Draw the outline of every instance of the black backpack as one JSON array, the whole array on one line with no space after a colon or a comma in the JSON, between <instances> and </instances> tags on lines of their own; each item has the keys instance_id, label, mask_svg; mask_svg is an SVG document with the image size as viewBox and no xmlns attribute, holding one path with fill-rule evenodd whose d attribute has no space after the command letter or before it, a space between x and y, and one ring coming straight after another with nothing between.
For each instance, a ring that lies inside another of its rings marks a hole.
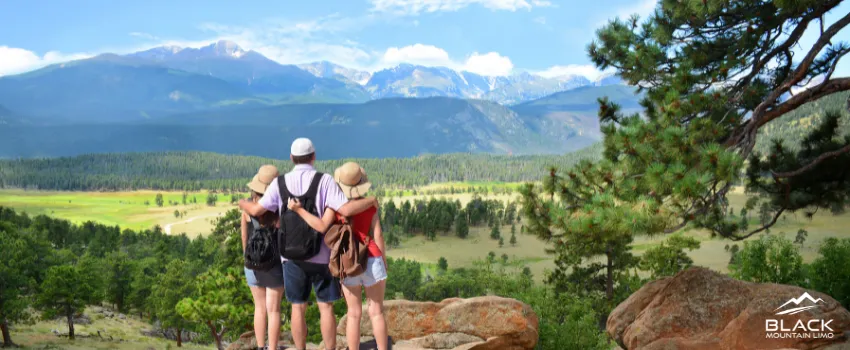
<instances>
[{"instance_id":1,"label":"black backpack","mask_svg":"<svg viewBox=\"0 0 850 350\"><path fill-rule=\"evenodd\" d=\"M282 203L278 241L279 252L282 257L291 260L301 261L308 260L319 253L323 242L323 234L314 229L296 213L288 209L287 205L290 198L297 198L304 209L320 218L322 214L317 213L316 198L319 184L324 174L316 171L308 190L302 196L295 196L290 193L282 175L278 180Z\"/></svg>"},{"instance_id":2,"label":"black backpack","mask_svg":"<svg viewBox=\"0 0 850 350\"><path fill-rule=\"evenodd\" d=\"M252 270L267 271L280 262L276 241L273 236L273 232L268 228L262 227L256 218L251 217L252 228L249 236L246 242L245 253L244 252L245 267Z\"/></svg>"}]
</instances>

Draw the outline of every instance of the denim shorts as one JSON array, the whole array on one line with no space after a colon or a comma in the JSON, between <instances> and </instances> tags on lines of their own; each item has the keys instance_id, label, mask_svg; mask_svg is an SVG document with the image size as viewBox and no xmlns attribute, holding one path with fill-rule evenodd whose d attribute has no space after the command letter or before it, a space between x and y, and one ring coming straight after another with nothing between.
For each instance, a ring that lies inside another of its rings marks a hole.
<instances>
[{"instance_id":1,"label":"denim shorts","mask_svg":"<svg viewBox=\"0 0 850 350\"><path fill-rule=\"evenodd\" d=\"M245 267L244 270L247 283L250 287L279 288L284 286L284 283L282 271L282 265L277 264L267 271L252 270Z\"/></svg>"},{"instance_id":2,"label":"denim shorts","mask_svg":"<svg viewBox=\"0 0 850 350\"><path fill-rule=\"evenodd\" d=\"M285 294L287 301L293 304L303 304L307 302L311 293L311 289L315 290L317 301L325 303L330 303L341 299L341 288L338 279L331 274L327 264L319 264L300 261L287 261L283 263L283 275L285 283Z\"/></svg>"},{"instance_id":3,"label":"denim shorts","mask_svg":"<svg viewBox=\"0 0 850 350\"><path fill-rule=\"evenodd\" d=\"M363 274L356 276L343 278L343 284L350 287L361 285L365 287L370 287L387 278L387 272L383 261L383 257L367 257L366 269Z\"/></svg>"}]
</instances>

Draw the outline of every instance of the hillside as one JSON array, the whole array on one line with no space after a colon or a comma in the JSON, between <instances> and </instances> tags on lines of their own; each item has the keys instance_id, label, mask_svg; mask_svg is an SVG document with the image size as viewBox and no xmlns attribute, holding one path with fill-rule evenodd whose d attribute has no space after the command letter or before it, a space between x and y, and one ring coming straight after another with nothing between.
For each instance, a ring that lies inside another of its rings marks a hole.
<instances>
[{"instance_id":1,"label":"hillside","mask_svg":"<svg viewBox=\"0 0 850 350\"><path fill-rule=\"evenodd\" d=\"M597 99L606 96L611 100L619 104L625 112L639 112L639 103L640 96L635 94L636 89L625 85L609 85L599 87L587 86L553 94L536 100L512 106L511 109L523 116L533 131L545 137L561 143L567 143L576 148L584 147L600 140L602 136L599 129L598 106ZM572 132L563 132L567 128Z\"/></svg>"},{"instance_id":2,"label":"hillside","mask_svg":"<svg viewBox=\"0 0 850 350\"><path fill-rule=\"evenodd\" d=\"M850 137L850 111L848 111L848 98L850 98L850 92L841 92L823 98L817 101L806 104L794 111L784 115L760 129L755 149L762 154L766 153L774 140L782 140L784 145L795 149L799 144L799 140L809 133L812 129L821 123L825 112L831 110L840 111L842 115L839 124L839 135Z\"/></svg>"},{"instance_id":3,"label":"hillside","mask_svg":"<svg viewBox=\"0 0 850 350\"><path fill-rule=\"evenodd\" d=\"M14 124L19 122L19 117L14 113L8 109L1 105L0 106L0 125Z\"/></svg>"},{"instance_id":4,"label":"hillside","mask_svg":"<svg viewBox=\"0 0 850 350\"><path fill-rule=\"evenodd\" d=\"M252 96L249 92L216 78L162 67L142 60L111 55L101 55L94 58L49 66L35 71L19 75L0 78L0 103L8 108L43 120L58 121L115 121L141 119L153 116L204 109L219 102L235 99L247 99Z\"/></svg>"},{"instance_id":5,"label":"hillside","mask_svg":"<svg viewBox=\"0 0 850 350\"><path fill-rule=\"evenodd\" d=\"M292 167L288 160L198 152L165 152L158 153L93 154L72 157L37 159L0 160L0 187L63 190L173 189L178 190L219 189L241 189L261 164L274 164L283 171ZM600 156L601 148L598 144L580 151L564 155L511 156L462 154L426 155L413 158L353 159L368 170L370 178L377 186L405 186L424 185L436 182L483 181L513 182L538 180L544 175L547 166L567 167L582 159L592 159ZM320 160L316 165L318 170L330 173L338 166L349 159L325 160L320 147L317 154Z\"/></svg>"},{"instance_id":6,"label":"hillside","mask_svg":"<svg viewBox=\"0 0 850 350\"><path fill-rule=\"evenodd\" d=\"M595 138L575 138L595 130L578 129L567 120L552 120L543 129L535 119L492 102L435 97L422 99L399 98L376 100L361 104L295 104L256 108L231 108L152 118L134 123L79 123L68 125L11 125L0 128L0 158L71 156L90 153L173 151L207 151L220 153L253 155L286 159L290 140L302 136L312 138L322 149L321 157L332 159L344 157L407 157L430 153L557 154L575 150L595 142ZM46 134L53 135L49 138L40 137Z\"/></svg>"}]
</instances>

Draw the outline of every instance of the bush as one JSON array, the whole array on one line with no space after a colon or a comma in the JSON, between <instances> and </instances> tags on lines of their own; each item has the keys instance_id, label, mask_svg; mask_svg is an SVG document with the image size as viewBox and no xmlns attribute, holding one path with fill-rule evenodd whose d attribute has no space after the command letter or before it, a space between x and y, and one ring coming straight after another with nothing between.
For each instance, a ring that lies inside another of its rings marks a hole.
<instances>
[{"instance_id":1,"label":"bush","mask_svg":"<svg viewBox=\"0 0 850 350\"><path fill-rule=\"evenodd\" d=\"M776 283L803 286L805 281L802 257L798 250L790 240L778 235L765 235L757 240L744 242L744 247L735 255L734 263L729 266L733 277L746 281L762 283Z\"/></svg>"}]
</instances>

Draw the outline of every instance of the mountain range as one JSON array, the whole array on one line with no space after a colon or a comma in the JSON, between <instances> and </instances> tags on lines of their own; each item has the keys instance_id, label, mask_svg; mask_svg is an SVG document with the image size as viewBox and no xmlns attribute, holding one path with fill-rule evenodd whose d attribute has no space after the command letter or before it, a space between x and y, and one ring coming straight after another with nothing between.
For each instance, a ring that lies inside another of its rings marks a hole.
<instances>
[{"instance_id":1,"label":"mountain range","mask_svg":"<svg viewBox=\"0 0 850 350\"><path fill-rule=\"evenodd\" d=\"M527 73L504 77L490 77L438 67L426 67L407 64L371 73L324 62L286 66L225 40L200 48L161 47L125 55L104 54L90 58L57 64L23 74L0 77L0 157L34 157L112 152L195 150L286 158L286 147L277 147L299 136L311 137L330 148L326 157L406 157L425 153L476 152L512 154L561 153L587 146L599 139L596 98L607 95L627 108L637 107L635 89L621 83L615 76L593 81L577 76L547 78ZM256 140L265 140L276 147L261 148Z\"/></svg>"},{"instance_id":2,"label":"mountain range","mask_svg":"<svg viewBox=\"0 0 850 350\"><path fill-rule=\"evenodd\" d=\"M527 73L504 77L489 77L442 67L428 67L406 64L372 73L343 67L329 62L317 62L298 66L280 64L254 51L246 51L231 41L220 41L201 48L159 47L126 55L102 54L91 58L51 65L35 71L13 76L0 77L0 103L11 110L48 120L56 120L65 117L77 120L131 120L178 113L219 108L272 105L294 103L356 103L388 97L446 97L482 99L510 105L524 102L558 92L589 85L614 85L622 83L615 77L608 77L592 82L581 76L544 77Z\"/></svg>"}]
</instances>

